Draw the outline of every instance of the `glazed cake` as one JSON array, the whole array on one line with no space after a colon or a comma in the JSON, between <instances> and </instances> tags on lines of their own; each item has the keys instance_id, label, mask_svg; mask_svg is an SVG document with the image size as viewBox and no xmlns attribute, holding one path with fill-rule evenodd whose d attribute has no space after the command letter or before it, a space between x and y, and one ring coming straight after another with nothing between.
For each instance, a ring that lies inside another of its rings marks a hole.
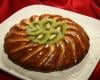
<instances>
[{"instance_id":1,"label":"glazed cake","mask_svg":"<svg viewBox=\"0 0 100 80\"><path fill-rule=\"evenodd\" d=\"M89 38L85 31L80 25L76 23L72 20L68 18L63 18L63 17L59 15L44 14L42 15L34 15L27 19L24 19L19 22L19 23L14 25L9 31L6 35L4 41L4 48L5 52L8 56L9 59L18 65L26 69L31 70L44 72L48 72L55 71L64 70L75 65L80 62L81 62L87 53L89 48Z\"/></svg>"}]
</instances>

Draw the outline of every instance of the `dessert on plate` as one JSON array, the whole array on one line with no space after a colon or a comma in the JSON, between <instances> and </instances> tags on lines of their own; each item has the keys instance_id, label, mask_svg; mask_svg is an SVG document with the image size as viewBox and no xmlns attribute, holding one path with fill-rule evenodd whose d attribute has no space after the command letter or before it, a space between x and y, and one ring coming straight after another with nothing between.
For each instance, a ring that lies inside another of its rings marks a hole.
<instances>
[{"instance_id":1,"label":"dessert on plate","mask_svg":"<svg viewBox=\"0 0 100 80\"><path fill-rule=\"evenodd\" d=\"M4 40L4 48L5 52L8 56L9 59L18 65L26 69L31 70L45 72L57 71L64 70L77 64L82 61L82 60L88 52L90 44L89 43L89 38L87 34L83 28L78 24L72 20L68 18L65 18L59 15L47 14L46 14L39 15L34 15L27 19L25 19L21 20L18 24L16 24L13 26L11 28L7 33Z\"/></svg>"}]
</instances>

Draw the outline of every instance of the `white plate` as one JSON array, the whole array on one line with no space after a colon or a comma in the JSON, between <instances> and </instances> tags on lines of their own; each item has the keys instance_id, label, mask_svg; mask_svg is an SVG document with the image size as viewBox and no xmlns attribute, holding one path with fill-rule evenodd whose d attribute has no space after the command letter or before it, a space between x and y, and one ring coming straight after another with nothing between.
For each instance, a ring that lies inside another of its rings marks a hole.
<instances>
[{"instance_id":1,"label":"white plate","mask_svg":"<svg viewBox=\"0 0 100 80\"><path fill-rule=\"evenodd\" d=\"M100 55L100 21L86 16L74 13L73 12L60 9L48 6L42 5L33 5L24 8L20 10L14 14L6 20L0 25L0 69L1 69L20 78L30 80L61 80L87 80L91 74L94 69L96 65L99 60L100 56L99 53ZM62 17L66 17L70 18L79 24L82 25L87 32L89 36L90 40L90 48L88 53L85 58L84 58L82 62L75 66L66 70L62 71L48 73L44 73L32 71L29 71L22 68L13 63L8 59L6 54L4 52L3 45L4 41L4 37L7 32L12 26L13 25L19 22L21 19L28 18L33 15L38 15L43 14L45 13L56 14L64 16Z\"/></svg>"}]
</instances>

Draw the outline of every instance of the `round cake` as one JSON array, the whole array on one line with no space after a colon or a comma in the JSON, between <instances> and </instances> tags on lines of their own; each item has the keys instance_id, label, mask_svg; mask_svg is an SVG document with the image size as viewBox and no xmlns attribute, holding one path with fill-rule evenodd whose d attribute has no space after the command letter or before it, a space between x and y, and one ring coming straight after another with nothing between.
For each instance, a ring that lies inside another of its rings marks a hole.
<instances>
[{"instance_id":1,"label":"round cake","mask_svg":"<svg viewBox=\"0 0 100 80\"><path fill-rule=\"evenodd\" d=\"M4 41L4 48L5 52L8 56L9 59L18 65L19 65L24 68L30 70L45 72L57 71L64 70L75 65L80 62L84 58L88 51L89 47L89 38L85 31L80 25L76 23L72 20L68 18L63 18L62 16L58 15L46 14L42 14L44 15L34 15L27 19L24 19L19 22L19 23L14 25L9 31L6 35Z\"/></svg>"}]
</instances>

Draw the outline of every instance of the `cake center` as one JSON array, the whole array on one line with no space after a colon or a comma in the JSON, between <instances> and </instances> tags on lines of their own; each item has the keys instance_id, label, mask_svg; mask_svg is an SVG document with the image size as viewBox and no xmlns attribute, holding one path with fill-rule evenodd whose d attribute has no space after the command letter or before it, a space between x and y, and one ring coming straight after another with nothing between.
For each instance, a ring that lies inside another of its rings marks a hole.
<instances>
[{"instance_id":1,"label":"cake center","mask_svg":"<svg viewBox=\"0 0 100 80\"><path fill-rule=\"evenodd\" d=\"M45 18L47 19L43 19L38 21L33 21L30 25L26 26L26 32L29 37L29 38L33 43L44 44L50 44L58 42L59 40L63 38L66 30L67 25L65 24L60 23L53 19L51 19Z\"/></svg>"}]
</instances>

